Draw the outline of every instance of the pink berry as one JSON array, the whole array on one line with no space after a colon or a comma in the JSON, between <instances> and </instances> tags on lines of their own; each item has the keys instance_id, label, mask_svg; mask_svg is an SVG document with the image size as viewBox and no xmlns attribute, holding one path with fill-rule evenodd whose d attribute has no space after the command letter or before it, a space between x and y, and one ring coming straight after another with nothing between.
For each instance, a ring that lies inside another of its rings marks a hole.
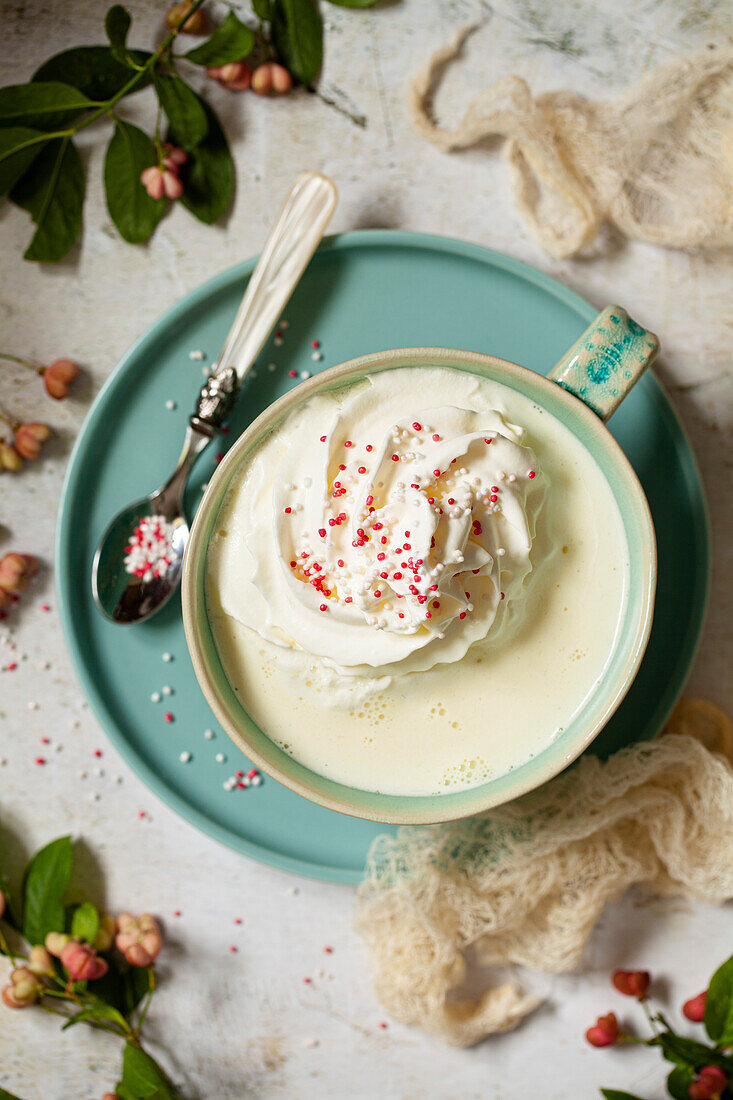
<instances>
[{"instance_id":1,"label":"pink berry","mask_svg":"<svg viewBox=\"0 0 733 1100\"><path fill-rule=\"evenodd\" d=\"M685 1002L682 1008L682 1012L685 1017L692 1022L698 1023L702 1022L704 1018L707 998L707 990Z\"/></svg>"},{"instance_id":2,"label":"pink berry","mask_svg":"<svg viewBox=\"0 0 733 1100\"><path fill-rule=\"evenodd\" d=\"M598 1047L603 1047L615 1044L619 1039L620 1032L617 1019L614 1013L610 1013L605 1016L599 1017L594 1025L588 1029L585 1034L587 1041L592 1045Z\"/></svg>"}]
</instances>

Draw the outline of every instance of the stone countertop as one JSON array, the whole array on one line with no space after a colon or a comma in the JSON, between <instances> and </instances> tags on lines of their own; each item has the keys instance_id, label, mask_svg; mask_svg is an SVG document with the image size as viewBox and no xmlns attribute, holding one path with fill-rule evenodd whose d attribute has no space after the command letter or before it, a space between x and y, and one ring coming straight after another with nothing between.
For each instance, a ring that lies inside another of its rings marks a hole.
<instances>
[{"instance_id":1,"label":"stone countertop","mask_svg":"<svg viewBox=\"0 0 733 1100\"><path fill-rule=\"evenodd\" d=\"M64 831L78 836L79 882L107 910L148 909L162 916L168 943L161 960L161 987L146 1027L153 1047L187 1097L233 1100L244 1097L413 1098L595 1097L598 1084L634 1090L653 1100L663 1095L663 1066L639 1048L595 1052L582 1041L583 1030L602 1012L625 1007L609 987L608 972L621 963L663 974L670 1006L700 990L730 947L729 913L631 894L606 910L591 939L582 974L556 978L529 976L528 983L548 994L547 1004L516 1031L464 1052L444 1047L415 1030L381 1020L361 942L352 930L354 889L295 878L249 861L197 832L151 795L110 748L85 703L64 646L55 606L51 565L56 509L66 458L91 399L128 345L172 303L214 273L258 251L292 177L304 167L320 167L337 180L341 197L333 230L383 226L442 233L486 244L536 265L600 305L618 299L663 339L658 371L692 439L709 496L715 555L711 607L688 690L733 711L731 676L730 354L733 278L729 254L691 255L625 241L608 232L583 259L553 262L528 237L514 209L502 159L488 146L450 157L421 142L408 128L404 107L406 78L459 27L480 18L483 25L445 81L436 105L442 118L455 119L472 92L513 71L526 77L535 91L566 86L605 98L667 58L731 41L733 21L725 0L594 3L590 0L535 3L524 0L387 0L369 13L326 6L327 54L320 98L303 93L272 102L210 90L234 145L238 176L236 205L221 226L206 229L179 208L164 219L148 248L121 243L105 210L100 184L103 142L87 130L82 146L89 177L82 249L55 268L34 266L20 258L31 232L26 214L4 204L0 210L3 269L0 300L4 347L46 361L65 354L84 364L85 378L68 401L42 410L58 434L35 467L0 483L0 548L38 553L45 568L20 606L0 627L0 664L14 654L20 667L0 680L0 861L24 855ZM0 1083L26 1099L69 1100L100 1095L115 1085L119 1062L118 1042L95 1032L62 1035L55 1020L30 1012L4 1016L0 1034ZM102 41L103 5L95 0L30 0L3 6L3 83L22 81L51 53L77 43ZM37 380L2 365L2 402L26 417L39 416ZM133 0L134 42L145 46L157 40L164 4ZM31 766L44 735L60 746L44 769ZM144 96L124 108L125 117L150 120L150 102Z\"/></svg>"}]
</instances>

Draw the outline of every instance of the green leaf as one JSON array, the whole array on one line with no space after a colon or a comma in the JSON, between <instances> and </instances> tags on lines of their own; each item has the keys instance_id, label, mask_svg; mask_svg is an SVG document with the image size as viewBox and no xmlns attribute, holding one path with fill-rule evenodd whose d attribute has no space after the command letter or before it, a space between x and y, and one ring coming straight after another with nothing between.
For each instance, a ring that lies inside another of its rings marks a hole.
<instances>
[{"instance_id":1,"label":"green leaf","mask_svg":"<svg viewBox=\"0 0 733 1100\"><path fill-rule=\"evenodd\" d=\"M129 67L116 59L110 46L84 46L70 49L57 54L44 63L33 76L32 81L61 81L74 87L94 101L106 101L118 93L134 76ZM152 55L147 51L130 50L127 57L138 65L143 66ZM136 93L151 83L152 75L147 71L133 89Z\"/></svg>"},{"instance_id":2,"label":"green leaf","mask_svg":"<svg viewBox=\"0 0 733 1100\"><path fill-rule=\"evenodd\" d=\"M154 87L171 127L177 134L181 144L188 148L197 146L206 136L208 129L208 120L201 101L195 92L178 77L169 75L156 75L154 79Z\"/></svg>"},{"instance_id":3,"label":"green leaf","mask_svg":"<svg viewBox=\"0 0 733 1100\"><path fill-rule=\"evenodd\" d=\"M632 1094L625 1091L613 1089L602 1089L600 1091L602 1095L607 1100L644 1100L635 1094ZM346 7L350 5L342 5Z\"/></svg>"},{"instance_id":4,"label":"green leaf","mask_svg":"<svg viewBox=\"0 0 733 1100\"><path fill-rule=\"evenodd\" d=\"M652 1045L657 1045L661 1047L663 1057L668 1061L682 1065L686 1065L699 1069L708 1064L718 1065L730 1072L733 1067L733 1059L729 1058L710 1047L694 1040L688 1039L673 1032L668 1031L661 1033Z\"/></svg>"},{"instance_id":5,"label":"green leaf","mask_svg":"<svg viewBox=\"0 0 733 1100\"><path fill-rule=\"evenodd\" d=\"M28 127L38 130L53 130L64 126L95 105L83 93L69 84L54 81L11 85L0 88L0 127Z\"/></svg>"},{"instance_id":6,"label":"green leaf","mask_svg":"<svg viewBox=\"0 0 733 1100\"><path fill-rule=\"evenodd\" d=\"M197 218L206 224L212 224L226 212L233 198L235 182L235 167L226 138L215 113L203 100L199 100L207 116L208 130L206 138L195 148L188 147L174 127L170 128L169 139L186 147L189 154L189 161L179 170L184 186L184 193L179 201Z\"/></svg>"},{"instance_id":7,"label":"green leaf","mask_svg":"<svg viewBox=\"0 0 733 1100\"><path fill-rule=\"evenodd\" d=\"M733 957L730 957L713 975L709 984L704 1019L704 1027L710 1038L721 1046L733 1046Z\"/></svg>"},{"instance_id":8,"label":"green leaf","mask_svg":"<svg viewBox=\"0 0 733 1100\"><path fill-rule=\"evenodd\" d=\"M122 5L116 4L108 10L105 20L105 29L111 45L111 52L115 59L124 64L128 65L126 40L131 24L131 15Z\"/></svg>"},{"instance_id":9,"label":"green leaf","mask_svg":"<svg viewBox=\"0 0 733 1100\"><path fill-rule=\"evenodd\" d=\"M676 1100L689 1100L689 1086L695 1078L695 1072L689 1065L677 1065L668 1076L666 1081L668 1093Z\"/></svg>"},{"instance_id":10,"label":"green leaf","mask_svg":"<svg viewBox=\"0 0 733 1100\"><path fill-rule=\"evenodd\" d=\"M85 188L82 164L77 150L69 138L50 140L31 166L15 185L10 194L11 200L29 212L37 228L24 257L29 260L45 262L57 262L65 256L75 242L81 227ZM35 943L43 941L30 940Z\"/></svg>"},{"instance_id":11,"label":"green leaf","mask_svg":"<svg viewBox=\"0 0 733 1100\"><path fill-rule=\"evenodd\" d=\"M66 1030L75 1025L82 1022L108 1022L116 1024L126 1031L128 1025L123 1015L113 1006L102 1003L97 1003L81 1010L69 1018L62 1027L62 1031Z\"/></svg>"},{"instance_id":12,"label":"green leaf","mask_svg":"<svg viewBox=\"0 0 733 1100\"><path fill-rule=\"evenodd\" d=\"M19 1100L19 1098L13 1094L12 1094L0 1086L0 1100Z\"/></svg>"},{"instance_id":13,"label":"green leaf","mask_svg":"<svg viewBox=\"0 0 733 1100\"><path fill-rule=\"evenodd\" d=\"M128 1041L123 1054L122 1086L130 1095L141 1100L152 1097L156 1100L179 1100L179 1096L161 1069L150 1055Z\"/></svg>"},{"instance_id":14,"label":"green leaf","mask_svg":"<svg viewBox=\"0 0 733 1100\"><path fill-rule=\"evenodd\" d=\"M26 869L23 884L23 934L31 945L42 945L49 931L64 932L64 909L62 898L68 884L72 862L72 849L70 837L64 836L46 845L32 858Z\"/></svg>"},{"instance_id":15,"label":"green leaf","mask_svg":"<svg viewBox=\"0 0 733 1100\"><path fill-rule=\"evenodd\" d=\"M205 67L216 67L243 59L253 50L255 37L251 29L241 22L231 10L226 18L207 41L184 54L186 60Z\"/></svg>"},{"instance_id":16,"label":"green leaf","mask_svg":"<svg viewBox=\"0 0 733 1100\"><path fill-rule=\"evenodd\" d=\"M377 0L329 0L330 3L336 6L353 9L364 9L372 7L379 1Z\"/></svg>"},{"instance_id":17,"label":"green leaf","mask_svg":"<svg viewBox=\"0 0 733 1100\"><path fill-rule=\"evenodd\" d=\"M272 0L252 0L252 4L255 15L263 22L270 22L272 18Z\"/></svg>"},{"instance_id":18,"label":"green leaf","mask_svg":"<svg viewBox=\"0 0 733 1100\"><path fill-rule=\"evenodd\" d=\"M118 121L107 149L104 168L104 179L108 211L122 238L129 243L141 243L150 237L165 211L165 201L152 199L147 193L140 180L141 171L156 163L156 154L153 142L143 131L127 122Z\"/></svg>"},{"instance_id":19,"label":"green leaf","mask_svg":"<svg viewBox=\"0 0 733 1100\"><path fill-rule=\"evenodd\" d=\"M45 139L39 131L18 127L0 130L0 195L6 194L29 168L44 147Z\"/></svg>"},{"instance_id":20,"label":"green leaf","mask_svg":"<svg viewBox=\"0 0 733 1100\"><path fill-rule=\"evenodd\" d=\"M272 19L272 37L278 55L295 79L305 85L313 84L320 73L323 57L323 27L320 14L313 0L274 0Z\"/></svg>"},{"instance_id":21,"label":"green leaf","mask_svg":"<svg viewBox=\"0 0 733 1100\"><path fill-rule=\"evenodd\" d=\"M70 930L72 937L85 942L90 945L94 945L99 929L99 914L97 908L92 902L86 901L77 906L73 913Z\"/></svg>"}]
</instances>

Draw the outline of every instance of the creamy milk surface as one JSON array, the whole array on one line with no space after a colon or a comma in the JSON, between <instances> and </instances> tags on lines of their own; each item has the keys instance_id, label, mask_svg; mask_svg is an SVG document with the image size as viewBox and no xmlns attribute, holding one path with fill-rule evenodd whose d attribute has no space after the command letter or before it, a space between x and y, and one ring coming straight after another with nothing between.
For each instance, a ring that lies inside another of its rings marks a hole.
<instances>
[{"instance_id":1,"label":"creamy milk surface","mask_svg":"<svg viewBox=\"0 0 733 1100\"><path fill-rule=\"evenodd\" d=\"M248 713L275 742L311 769L348 785L385 793L430 794L471 786L508 771L542 750L571 720L604 672L623 613L628 579L628 551L617 505L595 461L566 428L532 401L506 386L454 370L425 366L379 372L363 382L311 397L287 416L236 471L214 527L207 560L206 599L214 638L227 676Z\"/></svg>"}]
</instances>

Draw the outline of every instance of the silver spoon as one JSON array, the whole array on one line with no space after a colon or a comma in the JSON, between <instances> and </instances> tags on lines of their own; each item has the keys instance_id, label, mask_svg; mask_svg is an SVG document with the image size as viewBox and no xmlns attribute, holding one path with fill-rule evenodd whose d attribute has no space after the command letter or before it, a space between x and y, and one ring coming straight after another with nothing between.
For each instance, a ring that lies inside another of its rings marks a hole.
<instances>
[{"instance_id":1,"label":"silver spoon","mask_svg":"<svg viewBox=\"0 0 733 1100\"><path fill-rule=\"evenodd\" d=\"M338 199L334 182L320 173L308 172L298 177L266 242L214 370L200 391L194 412L189 420L181 456L169 480L160 488L126 507L112 520L97 546L92 567L92 589L96 604L105 616L118 624L143 621L163 607L178 586L189 529L182 508L183 491L195 458L217 434L235 403L241 381L252 366L321 239ZM167 567L141 576L126 571L125 563L127 548L141 519L160 515L173 528Z\"/></svg>"}]
</instances>

